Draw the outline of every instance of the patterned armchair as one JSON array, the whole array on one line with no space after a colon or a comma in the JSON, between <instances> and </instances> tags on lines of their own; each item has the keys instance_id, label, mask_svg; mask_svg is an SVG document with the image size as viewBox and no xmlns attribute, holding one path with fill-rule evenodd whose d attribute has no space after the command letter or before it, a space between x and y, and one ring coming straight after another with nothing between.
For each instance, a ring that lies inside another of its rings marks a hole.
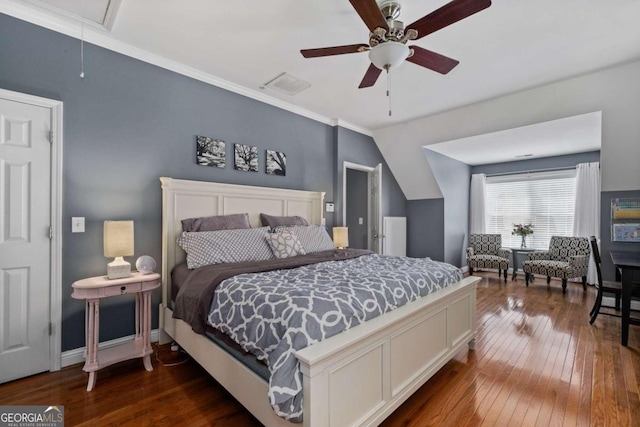
<instances>
[{"instance_id":1,"label":"patterned armchair","mask_svg":"<svg viewBox=\"0 0 640 427\"><path fill-rule=\"evenodd\" d=\"M528 260L523 262L523 268L527 287L532 274L538 274L547 276L547 285L552 277L562 279L562 285L563 293L566 293L567 279L578 277L582 278L583 289L586 291L586 279L588 268L590 253L590 244L588 238L576 237L568 237L552 236L548 251L539 251L528 253Z\"/></svg>"},{"instance_id":2,"label":"patterned armchair","mask_svg":"<svg viewBox=\"0 0 640 427\"><path fill-rule=\"evenodd\" d=\"M471 234L469 238L469 246L467 249L467 263L471 276L474 268L483 268L498 269L499 278L503 271L505 283L507 279L507 272L511 257L511 249L501 247L501 234Z\"/></svg>"}]
</instances>

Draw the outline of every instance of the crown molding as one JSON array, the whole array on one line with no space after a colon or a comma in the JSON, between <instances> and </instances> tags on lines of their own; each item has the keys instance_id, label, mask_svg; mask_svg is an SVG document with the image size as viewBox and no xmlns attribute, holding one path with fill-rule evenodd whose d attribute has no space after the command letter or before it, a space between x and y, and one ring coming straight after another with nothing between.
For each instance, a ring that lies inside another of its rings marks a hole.
<instances>
[{"instance_id":1,"label":"crown molding","mask_svg":"<svg viewBox=\"0 0 640 427\"><path fill-rule=\"evenodd\" d=\"M142 61L235 93L316 121L333 126L340 126L371 137L372 131L338 119L333 119L306 109L217 77L194 68L114 39L104 27L95 24L84 26L84 41L101 47ZM0 12L13 17L57 32L80 40L82 30L81 21L74 19L69 16L58 14L31 4L15 0L0 0Z\"/></svg>"}]
</instances>

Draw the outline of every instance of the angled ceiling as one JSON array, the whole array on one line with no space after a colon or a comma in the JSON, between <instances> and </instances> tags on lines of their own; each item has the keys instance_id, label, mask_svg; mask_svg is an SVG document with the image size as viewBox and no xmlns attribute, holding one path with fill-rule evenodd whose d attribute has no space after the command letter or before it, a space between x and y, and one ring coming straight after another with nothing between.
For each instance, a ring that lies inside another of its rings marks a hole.
<instances>
[{"instance_id":1,"label":"angled ceiling","mask_svg":"<svg viewBox=\"0 0 640 427\"><path fill-rule=\"evenodd\" d=\"M383 74L373 88L357 89L358 85L369 65L367 53L308 59L301 57L300 49L368 42L368 30L348 1L250 0L235 2L212 0L171 1L167 0L100 0L117 5L110 32L96 27L88 30L87 40L104 46L129 45L136 51L181 64L198 73L227 81L240 92L308 115L340 120L353 128L369 132L424 116L639 58L640 54L640 2L636 0L588 1L582 0L494 0L491 7L419 40L414 44L458 60L460 64L447 75L441 75L406 62L390 74L392 116L388 117L387 83ZM0 11L20 17L16 6L40 9L36 13L54 14L50 8L41 8L38 3L64 7L67 3L76 9L93 0L0 0ZM447 0L403 0L399 19L409 24L445 4ZM311 87L292 97L262 86L285 71L310 83ZM65 24L49 25L59 30L66 25L68 34L78 38L77 23L65 12Z\"/></svg>"},{"instance_id":2,"label":"angled ceiling","mask_svg":"<svg viewBox=\"0 0 640 427\"><path fill-rule=\"evenodd\" d=\"M593 151L599 151L601 147L601 127L602 115L600 111L559 119L511 129L474 136L428 145L426 149L434 151L472 166L506 162L545 157L556 156Z\"/></svg>"}]
</instances>

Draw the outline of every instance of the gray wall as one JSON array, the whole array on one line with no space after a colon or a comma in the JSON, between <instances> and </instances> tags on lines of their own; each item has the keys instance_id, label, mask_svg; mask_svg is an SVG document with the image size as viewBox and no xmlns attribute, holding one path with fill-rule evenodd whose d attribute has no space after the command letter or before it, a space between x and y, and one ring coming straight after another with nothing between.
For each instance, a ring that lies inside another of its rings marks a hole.
<instances>
[{"instance_id":1,"label":"gray wall","mask_svg":"<svg viewBox=\"0 0 640 427\"><path fill-rule=\"evenodd\" d=\"M360 249L368 249L368 173L360 170L347 169L347 180L346 215L349 238L349 247ZM359 222L359 217L364 221L361 225Z\"/></svg>"},{"instance_id":2,"label":"gray wall","mask_svg":"<svg viewBox=\"0 0 640 427\"><path fill-rule=\"evenodd\" d=\"M469 165L428 149L424 149L424 153L442 193L444 200L444 261L460 267L466 263L463 253L467 241L469 218L469 201L471 170Z\"/></svg>"},{"instance_id":3,"label":"gray wall","mask_svg":"<svg viewBox=\"0 0 640 427\"><path fill-rule=\"evenodd\" d=\"M336 147L349 146L340 150L340 156L353 161L380 163L381 156L370 137L326 125L90 44L85 44L85 79L79 79L79 44L78 40L0 14L0 88L64 101L63 191L62 351L84 346L84 302L71 299L71 283L85 277L105 274L107 260L102 253L102 224L104 220L131 219L135 221L135 259L144 253L161 260L161 196L159 176L168 176L177 178L309 190L326 191L326 200L333 200L336 186ZM133 334L133 305L127 297L106 299L101 306L101 341ZM218 138L227 141L227 167L223 169L196 165L195 160L195 135ZM233 143L251 144L259 148L259 172L234 171L231 152ZM385 187L388 214L405 215L405 199L387 168ZM266 148L284 152L287 156L287 176L283 177L264 174ZM71 216L85 216L86 233L70 234ZM335 225L333 215L327 214L327 227ZM154 306L160 302L160 291L153 296ZM157 310L153 310L153 327L157 327Z\"/></svg>"},{"instance_id":4,"label":"gray wall","mask_svg":"<svg viewBox=\"0 0 640 427\"><path fill-rule=\"evenodd\" d=\"M422 258L427 257L441 261L445 259L445 230L444 199L427 199L425 200L411 200L407 201L407 255L411 257Z\"/></svg>"},{"instance_id":5,"label":"gray wall","mask_svg":"<svg viewBox=\"0 0 640 427\"><path fill-rule=\"evenodd\" d=\"M343 165L345 161L371 167L375 167L379 163L383 164L382 177L382 191L383 195L382 206L382 216L406 216L406 199L399 186L372 138L342 127L335 127L335 134L336 147L335 152L335 170L336 174L335 187L335 225L342 225L343 211L342 203L343 181Z\"/></svg>"}]
</instances>

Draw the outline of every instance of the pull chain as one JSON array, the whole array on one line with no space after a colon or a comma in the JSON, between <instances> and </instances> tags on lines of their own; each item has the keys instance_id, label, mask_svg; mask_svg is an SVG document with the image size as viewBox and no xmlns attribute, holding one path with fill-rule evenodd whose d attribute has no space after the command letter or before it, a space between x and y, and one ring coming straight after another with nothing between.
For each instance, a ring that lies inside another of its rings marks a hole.
<instances>
[{"instance_id":1,"label":"pull chain","mask_svg":"<svg viewBox=\"0 0 640 427\"><path fill-rule=\"evenodd\" d=\"M80 47L81 65L81 69L80 78L84 79L84 8L85 4L84 0L83 0L82 4L81 29L81 43Z\"/></svg>"},{"instance_id":2,"label":"pull chain","mask_svg":"<svg viewBox=\"0 0 640 427\"><path fill-rule=\"evenodd\" d=\"M391 86L390 71L389 73L390 68L387 64L385 67L387 74L387 93L389 108L389 117L393 116L392 115L391 104L391 95L390 97L391 90Z\"/></svg>"}]
</instances>

